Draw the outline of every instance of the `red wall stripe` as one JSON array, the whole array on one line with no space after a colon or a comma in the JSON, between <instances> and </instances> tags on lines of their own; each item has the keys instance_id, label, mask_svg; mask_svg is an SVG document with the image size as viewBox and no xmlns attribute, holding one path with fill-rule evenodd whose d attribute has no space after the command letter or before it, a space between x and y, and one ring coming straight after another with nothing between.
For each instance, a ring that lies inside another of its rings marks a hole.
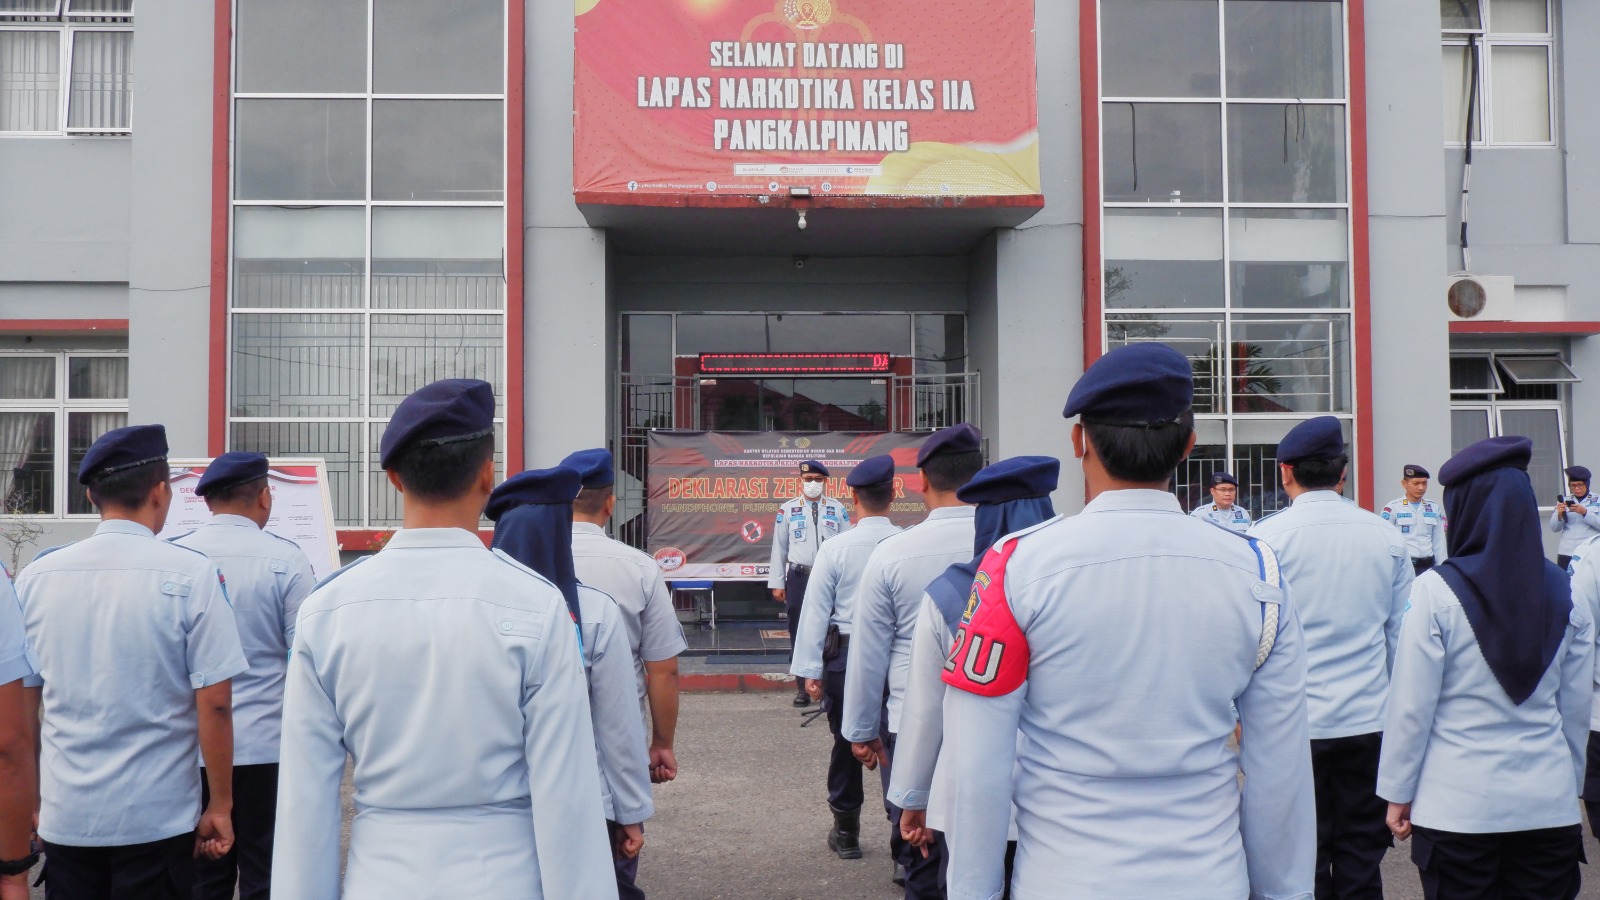
<instances>
[{"instance_id":1,"label":"red wall stripe","mask_svg":"<svg viewBox=\"0 0 1600 900\"><path fill-rule=\"evenodd\" d=\"M1103 265L1102 257L1101 206L1102 199L1100 178L1101 152L1098 50L1097 0L1079 0L1079 30L1082 146L1083 244L1083 360L1085 369L1101 356L1103 324L1102 291Z\"/></svg>"},{"instance_id":2,"label":"red wall stripe","mask_svg":"<svg viewBox=\"0 0 1600 900\"><path fill-rule=\"evenodd\" d=\"M1349 84L1348 113L1350 121L1351 182L1350 213L1353 235L1352 281L1354 360L1356 470L1359 503L1368 510L1375 507L1375 477L1372 369L1373 360L1372 343L1368 184L1368 131L1366 111L1364 0L1346 0L1349 23Z\"/></svg>"},{"instance_id":3,"label":"red wall stripe","mask_svg":"<svg viewBox=\"0 0 1600 900\"><path fill-rule=\"evenodd\" d=\"M211 282L208 406L208 451L211 456L219 455L226 450L227 385L228 247L229 225L229 147L231 104L231 0L217 0L214 6L213 134L211 186L212 213L210 278Z\"/></svg>"},{"instance_id":4,"label":"red wall stripe","mask_svg":"<svg viewBox=\"0 0 1600 900\"><path fill-rule=\"evenodd\" d=\"M515 474L525 469L524 310L524 216L526 85L526 7L523 0L508 0L507 38L508 42L506 99L507 108L506 183L506 289L507 369L505 396L507 474Z\"/></svg>"}]
</instances>

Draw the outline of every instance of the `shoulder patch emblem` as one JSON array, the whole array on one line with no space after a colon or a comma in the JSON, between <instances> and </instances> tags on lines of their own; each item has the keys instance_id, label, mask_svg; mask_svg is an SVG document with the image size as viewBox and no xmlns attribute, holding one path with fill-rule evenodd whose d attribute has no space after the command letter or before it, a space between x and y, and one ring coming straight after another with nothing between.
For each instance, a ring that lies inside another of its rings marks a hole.
<instances>
[{"instance_id":1,"label":"shoulder patch emblem","mask_svg":"<svg viewBox=\"0 0 1600 900\"><path fill-rule=\"evenodd\" d=\"M1008 604L1005 593L1005 568L1018 543L1013 539L987 551L978 571L965 611L941 676L946 684L981 696L996 697L1010 693L1020 687L1026 678L1031 654L1025 638Z\"/></svg>"}]
</instances>

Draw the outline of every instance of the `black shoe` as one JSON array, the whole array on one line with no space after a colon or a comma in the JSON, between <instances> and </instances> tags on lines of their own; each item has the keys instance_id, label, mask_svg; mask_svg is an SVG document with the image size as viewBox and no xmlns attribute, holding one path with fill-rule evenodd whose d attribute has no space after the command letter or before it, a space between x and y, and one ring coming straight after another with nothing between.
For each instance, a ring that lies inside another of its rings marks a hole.
<instances>
[{"instance_id":1,"label":"black shoe","mask_svg":"<svg viewBox=\"0 0 1600 900\"><path fill-rule=\"evenodd\" d=\"M896 886L904 887L906 883L906 868L897 861L893 865L893 870L892 881Z\"/></svg>"},{"instance_id":2,"label":"black shoe","mask_svg":"<svg viewBox=\"0 0 1600 900\"><path fill-rule=\"evenodd\" d=\"M829 806L834 818L834 826L828 837L828 846L840 859L851 860L862 858L862 851L859 844L859 824L860 810L840 810Z\"/></svg>"},{"instance_id":3,"label":"black shoe","mask_svg":"<svg viewBox=\"0 0 1600 900\"><path fill-rule=\"evenodd\" d=\"M792 702L794 707L801 708L809 706L811 701L808 695L802 692L796 694Z\"/></svg>"}]
</instances>

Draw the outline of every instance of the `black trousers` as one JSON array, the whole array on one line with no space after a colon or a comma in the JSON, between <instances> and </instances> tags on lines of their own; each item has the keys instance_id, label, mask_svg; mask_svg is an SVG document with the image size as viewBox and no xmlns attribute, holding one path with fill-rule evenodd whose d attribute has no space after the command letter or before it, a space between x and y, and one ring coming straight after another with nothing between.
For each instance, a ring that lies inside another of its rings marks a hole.
<instances>
[{"instance_id":1,"label":"black trousers","mask_svg":"<svg viewBox=\"0 0 1600 900\"><path fill-rule=\"evenodd\" d=\"M785 576L785 588L786 596L785 603L788 627L791 637L790 661L792 664L794 641L799 627L805 592L809 583L810 569L801 570L792 565L787 568ZM803 679L796 677L796 692L803 692Z\"/></svg>"},{"instance_id":2,"label":"black trousers","mask_svg":"<svg viewBox=\"0 0 1600 900\"><path fill-rule=\"evenodd\" d=\"M638 865L638 855L630 858L614 853L614 867L619 900L646 900L646 895L636 884ZM620 843L622 826L616 822L607 820L607 828L614 848Z\"/></svg>"},{"instance_id":3,"label":"black trousers","mask_svg":"<svg viewBox=\"0 0 1600 900\"><path fill-rule=\"evenodd\" d=\"M1435 566L1436 561L1434 556L1420 558L1414 557L1411 559L1414 569L1414 575L1419 576Z\"/></svg>"},{"instance_id":4,"label":"black trousers","mask_svg":"<svg viewBox=\"0 0 1600 900\"><path fill-rule=\"evenodd\" d=\"M1386 825L1387 803L1375 794L1382 733L1310 741L1317 811L1317 866L1315 876L1315 900L1383 900L1380 864L1393 839Z\"/></svg>"},{"instance_id":5,"label":"black trousers","mask_svg":"<svg viewBox=\"0 0 1600 900\"><path fill-rule=\"evenodd\" d=\"M1414 826L1411 853L1420 875L1426 900L1572 900L1578 896L1581 880L1579 865L1584 858L1580 825L1555 828L1492 834L1462 834Z\"/></svg>"},{"instance_id":6,"label":"black trousers","mask_svg":"<svg viewBox=\"0 0 1600 900\"><path fill-rule=\"evenodd\" d=\"M841 736L844 686L846 680L845 659L842 655L838 660L826 662L822 680L824 692L823 706L826 713L828 727L833 737L827 773L828 801L833 808L846 811L860 809L864 803L863 768L853 755L851 742Z\"/></svg>"},{"instance_id":7,"label":"black trousers","mask_svg":"<svg viewBox=\"0 0 1600 900\"><path fill-rule=\"evenodd\" d=\"M194 832L187 832L173 837L140 844L104 847L82 847L44 843L45 860L44 879L46 900L189 900L194 886L195 868L193 862Z\"/></svg>"},{"instance_id":8,"label":"black trousers","mask_svg":"<svg viewBox=\"0 0 1600 900\"><path fill-rule=\"evenodd\" d=\"M1558 555L1557 562L1558 567L1564 571L1566 571L1571 559L1571 555Z\"/></svg>"},{"instance_id":9,"label":"black trousers","mask_svg":"<svg viewBox=\"0 0 1600 900\"><path fill-rule=\"evenodd\" d=\"M278 784L278 763L237 766L233 769L233 790L234 802L232 820L235 836L234 848L219 860L197 859L194 900L232 900L236 882L240 900L267 900L270 896L270 884ZM202 767L202 807L209 803L209 786Z\"/></svg>"},{"instance_id":10,"label":"black trousers","mask_svg":"<svg viewBox=\"0 0 1600 900\"><path fill-rule=\"evenodd\" d=\"M928 854L925 858L921 850L905 841L900 834L901 809L887 800L892 769L893 749L897 735L887 731L886 714L881 736L886 755L880 770L885 799L884 803L891 825L891 856L906 870L905 899L910 900L943 900L945 895L944 870L945 847L942 834L937 834L936 839L928 848Z\"/></svg>"},{"instance_id":11,"label":"black trousers","mask_svg":"<svg viewBox=\"0 0 1600 900\"><path fill-rule=\"evenodd\" d=\"M1586 776L1581 794L1588 817L1591 835L1600 835L1600 794L1600 732L1591 731L1588 737L1586 755Z\"/></svg>"}]
</instances>

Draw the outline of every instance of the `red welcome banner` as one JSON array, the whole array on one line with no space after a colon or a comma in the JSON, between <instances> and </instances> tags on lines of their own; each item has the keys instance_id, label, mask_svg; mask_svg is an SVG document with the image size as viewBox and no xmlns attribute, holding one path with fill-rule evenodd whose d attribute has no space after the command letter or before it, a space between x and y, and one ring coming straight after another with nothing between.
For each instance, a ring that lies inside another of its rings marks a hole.
<instances>
[{"instance_id":1,"label":"red welcome banner","mask_svg":"<svg viewBox=\"0 0 1600 900\"><path fill-rule=\"evenodd\" d=\"M779 504L800 494L798 463L815 458L830 470L825 493L850 505L852 521L858 518L846 478L864 458L887 453L896 460L895 493L890 512L891 521L906 527L925 517L921 475L914 462L926 434L829 432L797 434L770 432L699 432L651 431L648 446L647 548L668 577L684 579L765 580L768 575L773 527Z\"/></svg>"},{"instance_id":2,"label":"red welcome banner","mask_svg":"<svg viewBox=\"0 0 1600 900\"><path fill-rule=\"evenodd\" d=\"M1011 197L1040 195L1033 0L616 0L576 0L575 191L598 203L662 203L662 195L786 195L793 187L808 187L812 196Z\"/></svg>"}]
</instances>

